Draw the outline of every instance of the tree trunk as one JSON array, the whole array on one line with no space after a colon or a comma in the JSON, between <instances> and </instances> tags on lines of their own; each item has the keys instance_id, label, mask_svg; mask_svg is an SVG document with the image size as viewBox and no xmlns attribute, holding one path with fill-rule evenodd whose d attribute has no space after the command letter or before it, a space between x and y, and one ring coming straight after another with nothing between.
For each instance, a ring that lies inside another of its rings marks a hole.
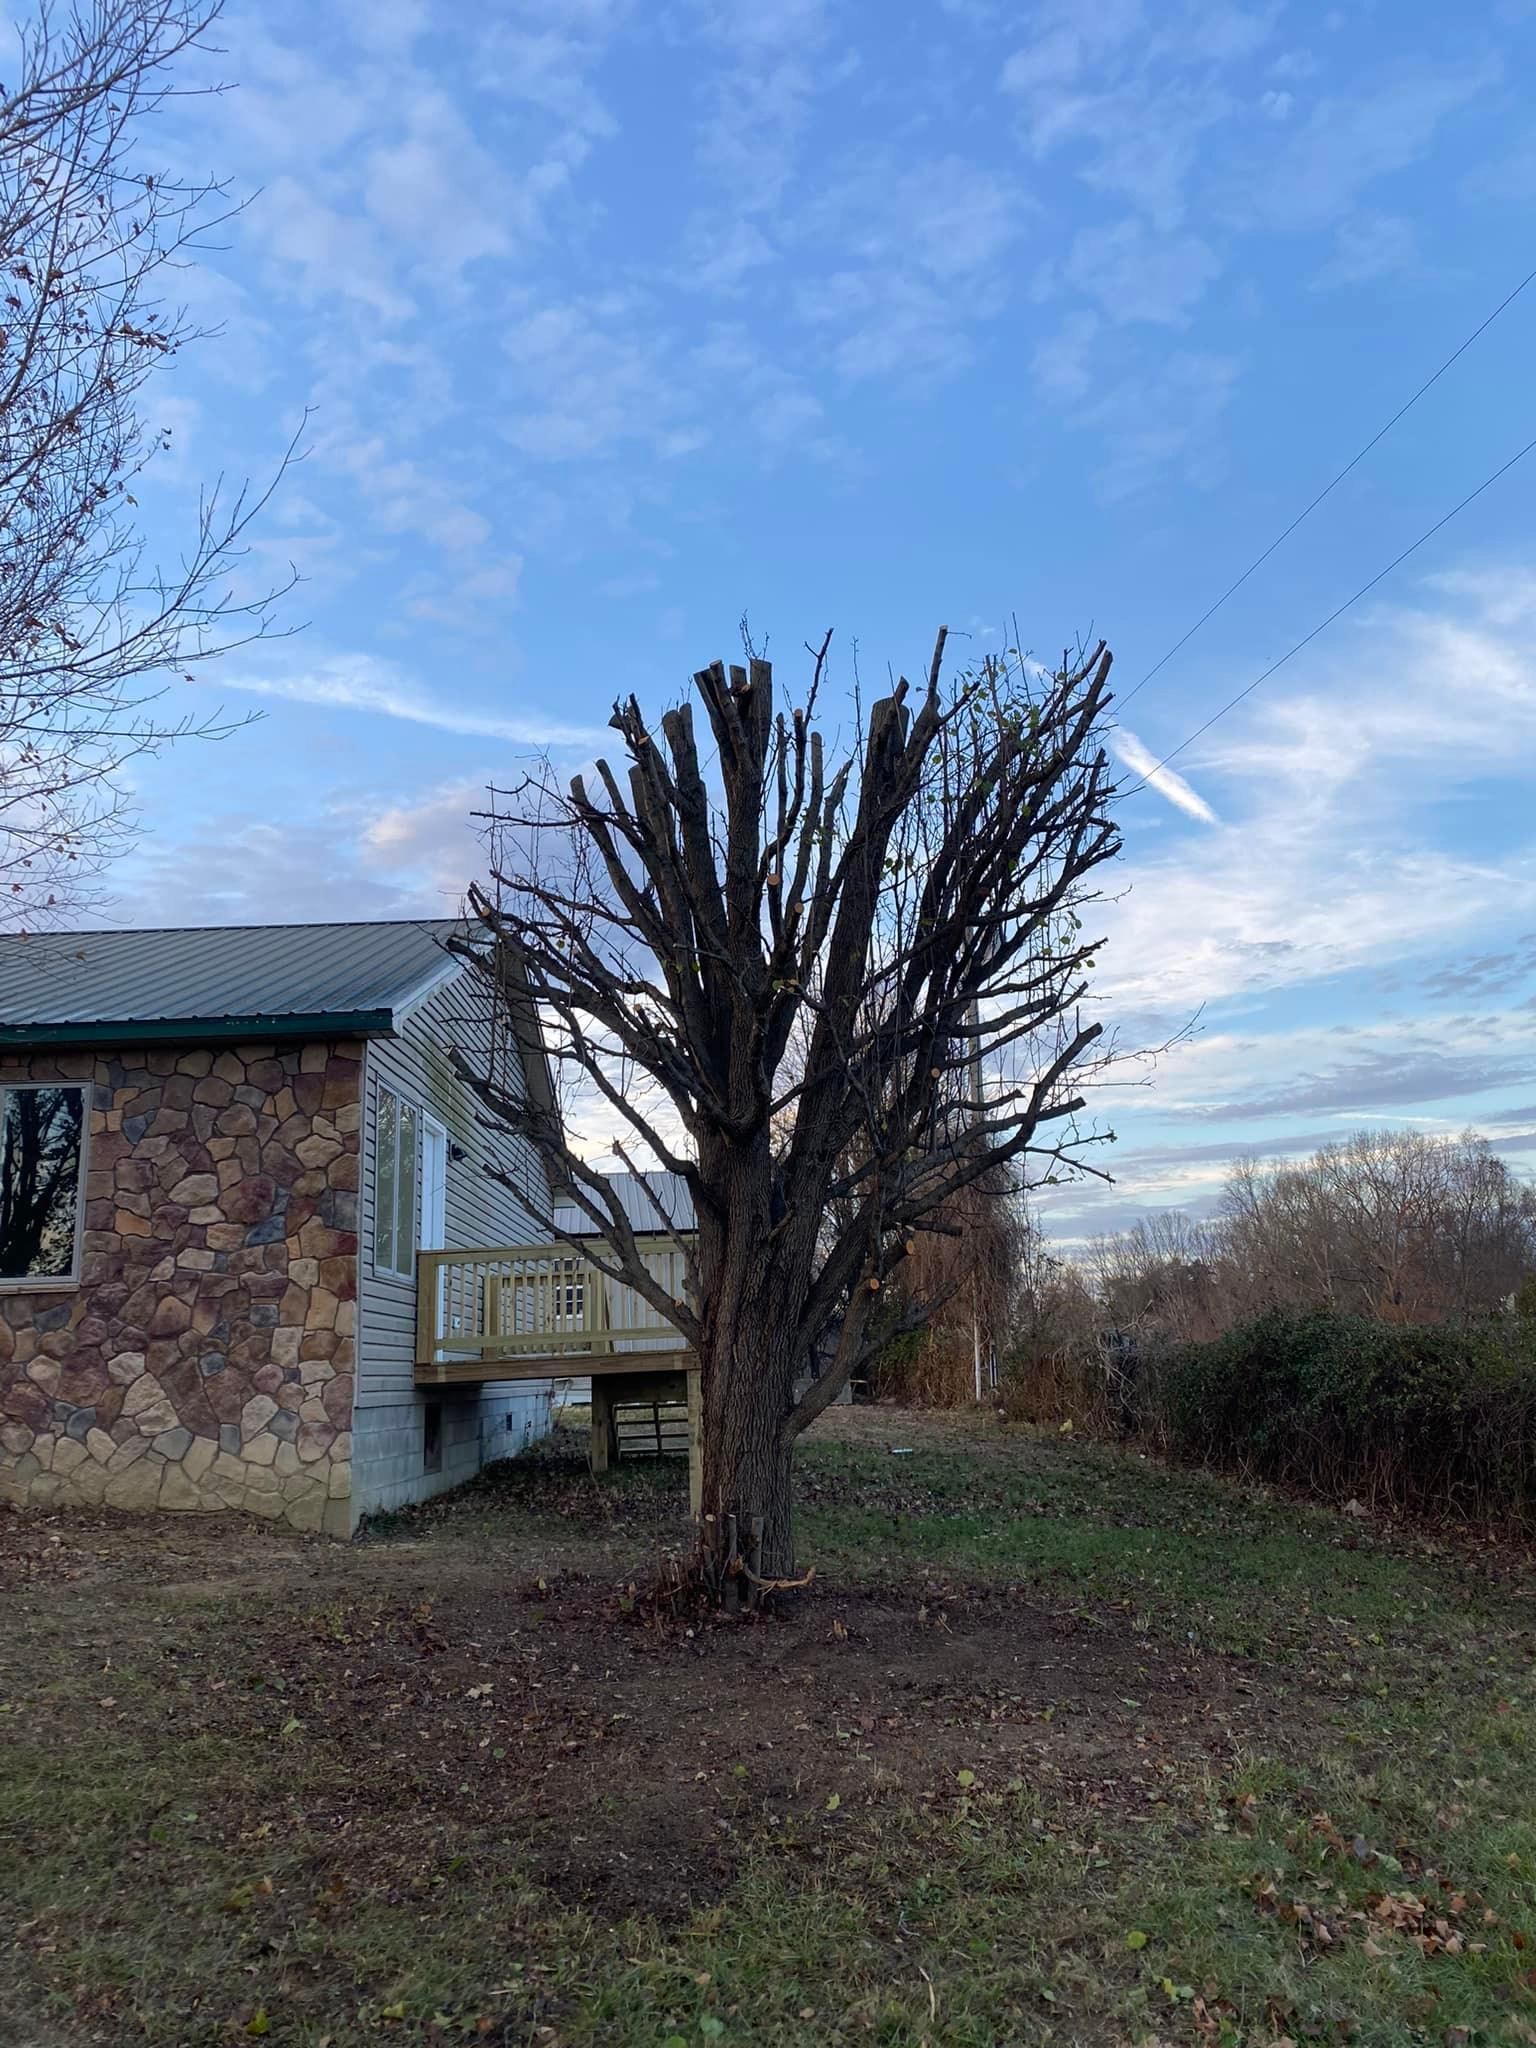
<instances>
[{"instance_id":1,"label":"tree trunk","mask_svg":"<svg viewBox=\"0 0 1536 2048\"><path fill-rule=\"evenodd\" d=\"M757 1605L767 1588L761 1582L794 1577L792 1473L793 1444L784 1427L791 1401L795 1359L784 1332L767 1314L746 1317L703 1356L703 1516L700 1545L706 1572L728 1607Z\"/></svg>"}]
</instances>

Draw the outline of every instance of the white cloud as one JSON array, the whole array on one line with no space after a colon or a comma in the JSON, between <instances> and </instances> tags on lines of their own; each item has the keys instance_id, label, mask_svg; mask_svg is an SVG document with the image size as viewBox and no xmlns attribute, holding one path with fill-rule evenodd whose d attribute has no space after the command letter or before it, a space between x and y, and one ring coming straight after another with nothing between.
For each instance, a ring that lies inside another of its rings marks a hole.
<instances>
[{"instance_id":1,"label":"white cloud","mask_svg":"<svg viewBox=\"0 0 1536 2048\"><path fill-rule=\"evenodd\" d=\"M416 686L393 665L369 654L334 655L287 674L259 674L222 666L213 680L218 688L326 708L379 715L455 734L491 738L533 748L588 746L598 736L593 728L564 724L535 713L501 713L465 703L451 703Z\"/></svg>"},{"instance_id":2,"label":"white cloud","mask_svg":"<svg viewBox=\"0 0 1536 2048\"><path fill-rule=\"evenodd\" d=\"M1242 265L1256 236L1338 231L1337 245L1315 282L1330 287L1409 273L1416 261L1411 229L1388 214L1359 215L1373 188L1435 148L1448 124L1499 82L1498 64L1475 53L1450 63L1383 61L1374 51L1352 62L1330 52L1331 90L1321 98L1307 82L1320 67L1305 48L1273 47L1282 7L1201 0L1162 11L1127 0L1092 8L1044 0L1028 11L1030 35L1002 67L1000 87L1016 110L1021 143L1043 172L1119 202L1105 218L1089 214L1065 255L1032 266L1045 296L1079 294L1105 322L1179 326L1195 315L1226 268ZM1220 423L1240 365L1205 348L1208 372L1174 356L1159 363L1143 344L1134 367L1100 341L1092 364L1083 329L1063 328L1037 346L1033 368L1044 396L1077 405L1077 423L1099 429L1111 451L1099 479L1107 496L1129 496L1175 468L1207 482L1222 472Z\"/></svg>"},{"instance_id":3,"label":"white cloud","mask_svg":"<svg viewBox=\"0 0 1536 2048\"><path fill-rule=\"evenodd\" d=\"M351 813L338 808L304 820L286 819L279 823L238 814L204 820L174 839L160 834L148 838L119 871L114 897L102 907L105 921L125 927L194 924L298 922L449 914L457 905L442 892L369 869L356 858Z\"/></svg>"},{"instance_id":4,"label":"white cloud","mask_svg":"<svg viewBox=\"0 0 1536 2048\"><path fill-rule=\"evenodd\" d=\"M521 555L489 560L453 580L439 580L409 597L408 608L412 614L463 632L493 631L499 628L517 599L524 564Z\"/></svg>"},{"instance_id":5,"label":"white cloud","mask_svg":"<svg viewBox=\"0 0 1536 2048\"><path fill-rule=\"evenodd\" d=\"M1317 59L1309 49L1299 48L1281 53L1269 67L1269 75L1286 81L1301 82L1315 75L1319 67Z\"/></svg>"},{"instance_id":6,"label":"white cloud","mask_svg":"<svg viewBox=\"0 0 1536 2048\"><path fill-rule=\"evenodd\" d=\"M1314 290L1371 283L1389 277L1410 274L1420 267L1417 236L1413 223L1400 217L1382 214L1362 214L1341 222L1335 231L1333 253L1312 280Z\"/></svg>"},{"instance_id":7,"label":"white cloud","mask_svg":"<svg viewBox=\"0 0 1536 2048\"><path fill-rule=\"evenodd\" d=\"M1347 651L1314 659L1312 686L1258 700L1200 741L1188 759L1208 785L1214 777L1223 789L1222 822L1201 837L1149 858L1130 828L1126 899L1110 909L1102 988L1119 1005L1169 1016L1384 963L1404 964L1536 915L1536 834L1502 852L1460 852L1442 842L1433 808L1482 778L1518 778L1536 743L1536 579L1521 567L1507 574L1489 570L1424 586L1441 604L1400 606L1361 625Z\"/></svg>"},{"instance_id":8,"label":"white cloud","mask_svg":"<svg viewBox=\"0 0 1536 2048\"><path fill-rule=\"evenodd\" d=\"M972 345L967 330L968 322L947 290L918 275L893 273L876 277L864 270L845 270L822 277L802 287L797 296L801 317L825 336L833 369L849 380L886 377L908 380L955 373L970 361Z\"/></svg>"},{"instance_id":9,"label":"white cloud","mask_svg":"<svg viewBox=\"0 0 1536 2048\"><path fill-rule=\"evenodd\" d=\"M758 222L740 217L722 220L696 220L689 233L689 254L678 280L683 287L727 296L739 294L751 276L778 261L779 252Z\"/></svg>"},{"instance_id":10,"label":"white cloud","mask_svg":"<svg viewBox=\"0 0 1536 2048\"><path fill-rule=\"evenodd\" d=\"M735 217L759 216L777 210L796 175L800 145L816 100L847 76L854 59L833 47L833 15L827 0L777 0L770 6L741 5L739 0L692 0L692 16L725 61L715 79L700 126L698 151L703 174L718 191L723 210Z\"/></svg>"},{"instance_id":11,"label":"white cloud","mask_svg":"<svg viewBox=\"0 0 1536 2048\"><path fill-rule=\"evenodd\" d=\"M388 235L391 247L413 249L424 270L453 279L476 260L507 255L512 246L510 225L526 236L538 233L542 191L532 175L517 183L509 181L495 158L476 142L463 120L441 92L418 90L404 111L403 131L380 141L367 155L361 170L363 201L369 214Z\"/></svg>"},{"instance_id":12,"label":"white cloud","mask_svg":"<svg viewBox=\"0 0 1536 2048\"><path fill-rule=\"evenodd\" d=\"M421 801L387 806L364 827L360 843L370 861L391 872L403 871L427 878L438 888L463 890L470 875L483 868L482 823L475 815L488 809L487 787L475 781L457 781L444 784Z\"/></svg>"},{"instance_id":13,"label":"white cloud","mask_svg":"<svg viewBox=\"0 0 1536 2048\"><path fill-rule=\"evenodd\" d=\"M1186 209L1186 193L1205 136L1237 113L1239 103L1225 82L1226 74L1250 56L1268 32L1267 18L1223 4L1196 4L1180 13L1177 29L1162 29L1159 17L1128 0L1088 9L1059 0L1032 11L1037 34L1003 67L1002 86L1022 110L1026 141L1038 158L1066 151L1072 172L1092 188L1116 194L1146 215L1162 233L1178 227Z\"/></svg>"},{"instance_id":14,"label":"white cloud","mask_svg":"<svg viewBox=\"0 0 1536 2048\"><path fill-rule=\"evenodd\" d=\"M593 4L536 8L519 20L495 20L488 26L477 61L482 87L507 101L534 107L558 119L573 135L600 140L617 134L617 123L590 78L626 10L608 0L593 0Z\"/></svg>"},{"instance_id":15,"label":"white cloud","mask_svg":"<svg viewBox=\"0 0 1536 2048\"><path fill-rule=\"evenodd\" d=\"M1240 371L1237 359L1203 351L1179 350L1151 371L1124 374L1097 393L1072 416L1076 424L1098 430L1108 450L1094 476L1101 495L1110 502L1127 498L1174 473L1200 489L1219 481L1225 463L1217 433Z\"/></svg>"},{"instance_id":16,"label":"white cloud","mask_svg":"<svg viewBox=\"0 0 1536 2048\"><path fill-rule=\"evenodd\" d=\"M699 445L690 418L690 394L678 389L665 368L670 343L652 327L652 309L641 294L618 290L583 299L534 303L508 324L503 343L510 374L501 426L513 446L539 460L565 462L605 455L625 443L640 443L661 454Z\"/></svg>"},{"instance_id":17,"label":"white cloud","mask_svg":"<svg viewBox=\"0 0 1536 2048\"><path fill-rule=\"evenodd\" d=\"M793 301L801 321L822 340L833 366L843 377L913 379L953 373L971 360L972 331L1001 312L1007 293L988 286L1007 257L1027 208L1016 189L985 165L955 154L918 157L881 150L845 154L823 170L817 195L779 228L798 276Z\"/></svg>"},{"instance_id":18,"label":"white cloud","mask_svg":"<svg viewBox=\"0 0 1536 2048\"><path fill-rule=\"evenodd\" d=\"M1136 775L1178 809L1207 824L1215 825L1220 822L1215 811L1180 775L1168 767L1160 765L1158 757L1133 733L1121 727L1112 737L1111 745L1118 758Z\"/></svg>"},{"instance_id":19,"label":"white cloud","mask_svg":"<svg viewBox=\"0 0 1536 2048\"><path fill-rule=\"evenodd\" d=\"M374 523L387 534L418 534L451 556L479 548L491 538L492 527L485 515L466 503L453 481L416 459L396 452L397 445L380 435L357 436L356 423L348 411L332 411L313 437L316 458L354 479Z\"/></svg>"},{"instance_id":20,"label":"white cloud","mask_svg":"<svg viewBox=\"0 0 1536 2048\"><path fill-rule=\"evenodd\" d=\"M429 0L343 0L345 15L353 35L368 46L387 51L395 51L407 48L428 29L430 18Z\"/></svg>"},{"instance_id":21,"label":"white cloud","mask_svg":"<svg viewBox=\"0 0 1536 2048\"><path fill-rule=\"evenodd\" d=\"M252 206L251 225L265 233L267 244L278 263L295 273L301 294L311 300L342 294L386 322L403 322L415 310L413 298L392 281L385 246L368 222L321 199L307 183L292 175L276 176Z\"/></svg>"},{"instance_id":22,"label":"white cloud","mask_svg":"<svg viewBox=\"0 0 1536 2048\"><path fill-rule=\"evenodd\" d=\"M1035 37L1012 54L1003 67L1002 82L1006 90L1019 94L1056 93L1076 83L1084 72L1095 72L1145 25L1141 0L1111 0L1092 8L1082 8L1067 0L1048 0L1030 11Z\"/></svg>"},{"instance_id":23,"label":"white cloud","mask_svg":"<svg viewBox=\"0 0 1536 2048\"><path fill-rule=\"evenodd\" d=\"M1031 357L1031 369L1041 391L1050 398L1077 401L1087 396L1092 384L1089 359L1101 325L1098 314L1079 312L1068 316L1054 333L1038 342Z\"/></svg>"},{"instance_id":24,"label":"white cloud","mask_svg":"<svg viewBox=\"0 0 1536 2048\"><path fill-rule=\"evenodd\" d=\"M1235 214L1283 231L1306 231L1331 224L1355 206L1369 186L1417 161L1431 146L1443 124L1499 82L1498 66L1478 59L1460 64L1405 69L1384 84L1352 94L1334 94L1317 102L1303 125L1287 128L1285 146L1272 158L1242 167L1231 197Z\"/></svg>"},{"instance_id":25,"label":"white cloud","mask_svg":"<svg viewBox=\"0 0 1536 2048\"><path fill-rule=\"evenodd\" d=\"M843 263L853 259L872 270L915 269L937 280L953 282L984 270L997 261L1017 232L1021 201L1018 191L985 164L954 154L920 159L879 151L854 155L826 166L817 195L796 215L795 239L830 245Z\"/></svg>"},{"instance_id":26,"label":"white cloud","mask_svg":"<svg viewBox=\"0 0 1536 2048\"><path fill-rule=\"evenodd\" d=\"M1098 300L1104 312L1114 321L1182 324L1222 268L1210 245L1194 235L1156 235L1140 220L1127 219L1108 226L1084 230L1076 236L1066 266L1067 277L1080 291Z\"/></svg>"}]
</instances>

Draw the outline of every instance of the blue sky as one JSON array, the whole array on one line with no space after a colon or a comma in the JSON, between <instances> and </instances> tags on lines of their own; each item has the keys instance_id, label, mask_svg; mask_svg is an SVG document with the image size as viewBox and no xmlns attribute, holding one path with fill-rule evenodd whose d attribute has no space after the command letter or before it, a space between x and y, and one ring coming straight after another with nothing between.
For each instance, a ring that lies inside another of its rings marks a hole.
<instances>
[{"instance_id":1,"label":"blue sky","mask_svg":"<svg viewBox=\"0 0 1536 2048\"><path fill-rule=\"evenodd\" d=\"M1103 632L1128 689L1533 263L1535 7L1473 6L855 4L857 0L503 0L481 9L411 0L264 1L223 23L225 97L186 104L164 150L257 196L185 288L193 313L225 331L173 365L156 396L176 448L145 500L156 533L173 537L200 480L266 470L307 405L309 455L269 511L248 573L300 569L302 635L233 655L181 699L261 709L257 727L149 765L138 781L149 836L117 874L108 916L121 923L401 915L453 907L476 858L469 811L530 745L583 760L620 688L659 705L734 640L742 612L793 672L804 640L836 626L841 681L921 664L941 619L985 648L1013 616L1037 653ZM1194 1035L1102 1108L1120 1134L1114 1188L1061 1194L1052 1222L1067 1237L1117 1225L1140 1208L1208 1202L1233 1151L1303 1148L1372 1121L1483 1128L1527 1163L1536 1151L1536 862L1529 796L1536 724L1536 457L1178 759L1179 780L1132 798L1100 987L1127 1044L1155 1043L1199 1011ZM1535 285L1125 711L1125 760L1160 757L1535 433Z\"/></svg>"}]
</instances>

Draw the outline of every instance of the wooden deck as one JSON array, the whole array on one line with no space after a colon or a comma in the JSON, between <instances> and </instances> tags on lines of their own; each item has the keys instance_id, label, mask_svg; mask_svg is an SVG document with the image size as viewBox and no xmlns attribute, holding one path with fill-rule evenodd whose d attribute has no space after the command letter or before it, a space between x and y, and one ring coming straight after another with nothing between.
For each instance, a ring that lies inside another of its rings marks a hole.
<instances>
[{"instance_id":1,"label":"wooden deck","mask_svg":"<svg viewBox=\"0 0 1536 2048\"><path fill-rule=\"evenodd\" d=\"M591 1461L594 1472L605 1471L625 1448L687 1446L691 1512L699 1514L701 1501L699 1365L677 1329L637 1294L602 1275L573 1243L544 1244L419 1253L415 1383L422 1389L525 1380L590 1378L592 1383ZM680 1306L684 1290L687 1252L676 1236L655 1234L637 1238L648 1269ZM649 1414L645 1428L635 1426L636 1410Z\"/></svg>"},{"instance_id":2,"label":"wooden deck","mask_svg":"<svg viewBox=\"0 0 1536 2048\"><path fill-rule=\"evenodd\" d=\"M418 1387L486 1384L490 1382L618 1376L632 1376L639 1370L672 1374L697 1372L697 1362L692 1351L677 1349L615 1353L592 1357L575 1357L564 1351L540 1355L492 1353L480 1358L457 1357L451 1360L416 1363L415 1380Z\"/></svg>"}]
</instances>

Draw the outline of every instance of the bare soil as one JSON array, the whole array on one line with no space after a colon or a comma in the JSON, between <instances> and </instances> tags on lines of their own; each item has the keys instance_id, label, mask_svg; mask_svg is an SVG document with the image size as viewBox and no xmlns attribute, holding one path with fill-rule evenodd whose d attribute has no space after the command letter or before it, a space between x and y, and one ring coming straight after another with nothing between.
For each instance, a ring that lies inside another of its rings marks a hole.
<instances>
[{"instance_id":1,"label":"bare soil","mask_svg":"<svg viewBox=\"0 0 1536 2048\"><path fill-rule=\"evenodd\" d=\"M204 1782L203 1820L235 1835L283 1821L345 1845L351 1883L407 1885L420 1865L422 1818L451 1802L479 1836L507 1843L556 1899L617 1916L640 1909L669 1919L719 1891L765 1828L813 1861L846 1816L884 1800L946 1799L962 1771L989 1785L1021 1780L1078 1808L1155 1809L1195 1775L1228 1770L1241 1752L1289 1748L1299 1709L1286 1680L1248 1660L1179 1649L1141 1634L1124 1619L992 1590L934 1584L903 1597L852 1588L823 1590L782 1617L750 1625L637 1621L597 1534L559 1515L562 1486L586 1487L580 1471L548 1458L513 1483L547 1519L468 1542L485 1510L473 1496L437 1507L408 1526L422 1533L348 1547L229 1523L102 1516L0 1516L0 1700L57 1689L70 1695L70 1744L142 1740L147 1692L188 1751L273 1753L274 1768ZM113 1675L133 1673L132 1699Z\"/></svg>"}]
</instances>

